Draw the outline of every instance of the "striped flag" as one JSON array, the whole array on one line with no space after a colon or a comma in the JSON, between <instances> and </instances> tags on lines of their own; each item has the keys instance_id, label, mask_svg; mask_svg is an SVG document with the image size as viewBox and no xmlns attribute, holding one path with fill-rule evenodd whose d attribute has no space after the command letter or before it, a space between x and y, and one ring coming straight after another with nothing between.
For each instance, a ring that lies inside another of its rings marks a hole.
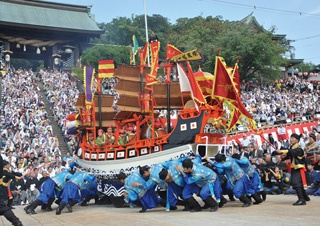
<instances>
[{"instance_id":1,"label":"striped flag","mask_svg":"<svg viewBox=\"0 0 320 226\"><path fill-rule=\"evenodd\" d=\"M98 69L98 78L108 78L113 77L114 73L114 61L112 60L99 60Z\"/></svg>"}]
</instances>

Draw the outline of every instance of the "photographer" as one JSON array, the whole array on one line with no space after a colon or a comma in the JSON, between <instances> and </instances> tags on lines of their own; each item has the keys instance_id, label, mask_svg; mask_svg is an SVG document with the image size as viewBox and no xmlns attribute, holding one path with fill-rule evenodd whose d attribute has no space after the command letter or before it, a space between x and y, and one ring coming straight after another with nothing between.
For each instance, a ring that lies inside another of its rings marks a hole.
<instances>
[{"instance_id":1,"label":"photographer","mask_svg":"<svg viewBox=\"0 0 320 226\"><path fill-rule=\"evenodd\" d=\"M282 174L278 166L273 167L269 167L263 170L262 182L264 185L265 189L268 194L272 194L276 195L278 194L282 194L283 190Z\"/></svg>"}]
</instances>

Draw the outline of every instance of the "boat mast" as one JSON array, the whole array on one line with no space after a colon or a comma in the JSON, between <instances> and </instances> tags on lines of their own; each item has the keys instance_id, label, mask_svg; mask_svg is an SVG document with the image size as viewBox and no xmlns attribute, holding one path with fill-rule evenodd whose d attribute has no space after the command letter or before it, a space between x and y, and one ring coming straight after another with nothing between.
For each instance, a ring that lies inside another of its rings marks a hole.
<instances>
[{"instance_id":1,"label":"boat mast","mask_svg":"<svg viewBox=\"0 0 320 226\"><path fill-rule=\"evenodd\" d=\"M167 79L166 84L167 82L167 132L170 133L171 131L171 111L170 107L171 103L170 95L171 89L170 90L171 78L170 80L171 69L172 65L171 64L167 64L167 67L165 67Z\"/></svg>"},{"instance_id":2,"label":"boat mast","mask_svg":"<svg viewBox=\"0 0 320 226\"><path fill-rule=\"evenodd\" d=\"M146 6L146 0L144 0L144 11L145 25L146 41L147 43L148 41L148 30L147 21ZM149 68L150 66L150 61L149 57L150 59L149 55L148 46L147 47L147 64Z\"/></svg>"}]
</instances>

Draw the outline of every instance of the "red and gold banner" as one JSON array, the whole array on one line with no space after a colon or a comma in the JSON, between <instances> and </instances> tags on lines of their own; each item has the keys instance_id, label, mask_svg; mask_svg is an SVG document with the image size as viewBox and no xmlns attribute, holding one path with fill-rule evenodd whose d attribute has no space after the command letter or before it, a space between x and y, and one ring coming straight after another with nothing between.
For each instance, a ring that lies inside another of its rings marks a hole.
<instances>
[{"instance_id":1,"label":"red and gold banner","mask_svg":"<svg viewBox=\"0 0 320 226\"><path fill-rule=\"evenodd\" d=\"M188 79L192 89L194 98L197 102L201 104L205 104L206 102L206 101L200 88L196 80L191 67L190 63L187 60L188 74Z\"/></svg>"},{"instance_id":2,"label":"red and gold banner","mask_svg":"<svg viewBox=\"0 0 320 226\"><path fill-rule=\"evenodd\" d=\"M234 118L234 115L231 115L232 121L233 121L237 118L239 119L243 114L246 118L246 121L247 125L245 126L249 126L256 130L256 125L254 120L253 120L251 115L244 106L241 100L240 99L239 94L237 91L236 85L231 77L230 73L228 73L224 59L221 57L217 56L216 58L215 71L214 86L212 94L213 97L218 97L223 99L231 104L236 108L233 113L233 114L237 114L237 110L238 112L239 110L240 116ZM229 130L233 129L229 126Z\"/></svg>"},{"instance_id":3,"label":"red and gold banner","mask_svg":"<svg viewBox=\"0 0 320 226\"><path fill-rule=\"evenodd\" d=\"M203 72L199 67L199 70L193 74L199 86L200 87L203 94L204 95L211 95L212 91L214 77L211 73L205 72Z\"/></svg>"},{"instance_id":4,"label":"red and gold banner","mask_svg":"<svg viewBox=\"0 0 320 226\"><path fill-rule=\"evenodd\" d=\"M98 69L98 78L108 78L113 77L114 73L114 61L112 60L99 60Z\"/></svg>"},{"instance_id":5,"label":"red and gold banner","mask_svg":"<svg viewBox=\"0 0 320 226\"><path fill-rule=\"evenodd\" d=\"M238 63L236 63L234 69L233 68L232 78L235 84L236 91L239 93L240 91L240 77L239 72Z\"/></svg>"},{"instance_id":6,"label":"red and gold banner","mask_svg":"<svg viewBox=\"0 0 320 226\"><path fill-rule=\"evenodd\" d=\"M226 68L226 66L222 57L217 56L216 58L215 67L215 71L214 86L213 90L212 95L217 97L224 98L230 101L230 102L237 101L237 97L236 90L235 90L233 82Z\"/></svg>"},{"instance_id":7,"label":"red and gold banner","mask_svg":"<svg viewBox=\"0 0 320 226\"><path fill-rule=\"evenodd\" d=\"M140 65L146 65L147 51L148 53L149 44L150 43L146 42L144 48L142 49L138 49L138 51L140 54Z\"/></svg>"},{"instance_id":8,"label":"red and gold banner","mask_svg":"<svg viewBox=\"0 0 320 226\"><path fill-rule=\"evenodd\" d=\"M158 69L159 67L158 60L159 62L159 58L160 42L157 40L155 40L150 43L151 57L151 65L150 74L147 74L146 77L146 85L151 85L157 82L158 82L156 78Z\"/></svg>"},{"instance_id":9,"label":"red and gold banner","mask_svg":"<svg viewBox=\"0 0 320 226\"><path fill-rule=\"evenodd\" d=\"M169 60L178 55L182 54L183 52L178 49L172 45L168 44L166 50L166 59Z\"/></svg>"},{"instance_id":10,"label":"red and gold banner","mask_svg":"<svg viewBox=\"0 0 320 226\"><path fill-rule=\"evenodd\" d=\"M187 52L185 52L175 56L170 59L171 60L175 62L189 61L202 60L203 60L203 58L202 54L199 53L198 49L194 49L196 50L192 50Z\"/></svg>"}]
</instances>

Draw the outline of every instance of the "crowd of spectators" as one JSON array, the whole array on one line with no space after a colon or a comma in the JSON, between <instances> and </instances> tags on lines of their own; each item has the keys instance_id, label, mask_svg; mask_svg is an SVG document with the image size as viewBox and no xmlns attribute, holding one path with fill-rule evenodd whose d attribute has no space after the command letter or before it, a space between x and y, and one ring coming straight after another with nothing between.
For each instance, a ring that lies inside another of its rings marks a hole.
<instances>
[{"instance_id":1,"label":"crowd of spectators","mask_svg":"<svg viewBox=\"0 0 320 226\"><path fill-rule=\"evenodd\" d=\"M73 159L69 152L64 156L61 155L61 150L59 150L59 142L52 129L52 121L57 120L61 126L63 119L68 112L70 106L74 103L74 99L77 92L72 83L65 79L67 74L55 74L40 70L40 74L36 74L30 70L9 70L2 78L1 129L0 146L2 158L9 163L9 170L22 173L23 177L18 177L11 182L10 186L14 199L14 205L21 205L33 202L39 193L38 188L45 178L53 176L69 167L68 165ZM44 101L45 96L42 97L39 82L43 82L52 106L53 112L46 112ZM63 80L65 87L61 86Z\"/></svg>"},{"instance_id":2,"label":"crowd of spectators","mask_svg":"<svg viewBox=\"0 0 320 226\"><path fill-rule=\"evenodd\" d=\"M16 71L9 71L2 77L2 124L0 146L3 159L9 162L12 170L21 172L24 176L11 182L10 187L14 196L15 204L24 204L32 202L38 194L37 189L45 177L51 177L68 167L68 163L73 159L71 154L78 150L79 146L76 136L68 135L64 119L70 114L78 112L75 106L79 93L76 82L70 79L70 75L63 73L55 73L43 70L36 74L31 71L18 70ZM310 82L293 77L284 81L280 80L271 85L260 84L256 82L241 82L241 98L248 111L252 114L257 123L268 125L285 124L288 118L294 121L302 120L302 116L311 119L315 117L320 113L319 95L320 91L320 84ZM242 154L246 153L254 165L258 168L267 191L271 194L282 194L289 190L290 171L287 167L287 163L272 154L276 148L287 148L289 144L288 139L277 139L282 142L276 142L271 136L266 143L259 146L253 137L244 139L242 146L234 143L234 147ZM60 127L62 132L65 136L69 149L66 156L62 157L57 138L53 133L51 122L56 121ZM320 144L320 135L316 129L306 133L301 141L301 145L308 150L313 140L318 145L317 150ZM309 172L320 170L320 153L314 152L310 155L313 161L308 163ZM50 104L51 112L45 111L43 98L47 98ZM310 187L318 186L314 176L310 176L308 182ZM43 86L46 96L41 96L39 82Z\"/></svg>"},{"instance_id":3,"label":"crowd of spectators","mask_svg":"<svg viewBox=\"0 0 320 226\"><path fill-rule=\"evenodd\" d=\"M54 120L57 121L62 133L65 135L65 140L68 144L69 152L72 153L76 152L79 146L77 137L72 134L68 134L68 130L65 120L68 115L78 112L75 106L79 95L79 91L77 87L77 80L71 80L69 74L65 73L56 73L45 71L40 71L41 78L41 82L43 82L43 86L46 94L46 98L49 100Z\"/></svg>"},{"instance_id":4,"label":"crowd of spectators","mask_svg":"<svg viewBox=\"0 0 320 226\"><path fill-rule=\"evenodd\" d=\"M295 76L291 78L287 78L284 82L282 79L276 80L272 85L263 84L259 84L258 80L246 82L243 80L240 86L241 92L241 98L246 108L252 115L254 120L261 126L271 126L275 124L285 124L288 122L308 120L320 117L320 104L319 100L320 90L320 82L312 82Z\"/></svg>"}]
</instances>

